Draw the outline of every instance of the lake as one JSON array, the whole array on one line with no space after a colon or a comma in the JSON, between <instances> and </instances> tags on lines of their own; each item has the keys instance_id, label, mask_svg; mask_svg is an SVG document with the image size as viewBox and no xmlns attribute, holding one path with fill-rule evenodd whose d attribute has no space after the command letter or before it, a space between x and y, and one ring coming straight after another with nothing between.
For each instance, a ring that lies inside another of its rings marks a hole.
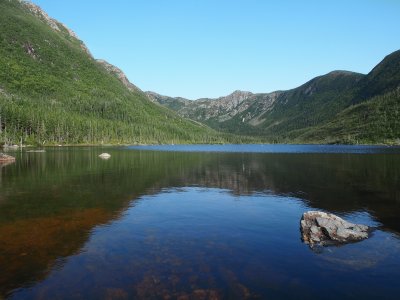
<instances>
[{"instance_id":1,"label":"lake","mask_svg":"<svg viewBox=\"0 0 400 300\"><path fill-rule=\"evenodd\" d=\"M47 148L45 153L11 152L17 159L15 163L0 166L0 299L285 299L399 299L400 288L400 147L360 146L254 145L177 145L173 146L92 147L67 147ZM334 213L349 221L376 227L370 239L337 247L327 247L314 251L301 241L299 226L301 215L308 210L319 210ZM103 160L97 156L103 152L111 153L111 159Z\"/></svg>"}]
</instances>

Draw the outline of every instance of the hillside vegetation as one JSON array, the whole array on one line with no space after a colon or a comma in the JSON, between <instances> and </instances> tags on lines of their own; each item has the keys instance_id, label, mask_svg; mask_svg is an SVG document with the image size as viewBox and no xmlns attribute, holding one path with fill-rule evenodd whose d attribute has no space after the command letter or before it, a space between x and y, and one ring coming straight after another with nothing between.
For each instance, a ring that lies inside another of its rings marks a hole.
<instances>
[{"instance_id":1,"label":"hillside vegetation","mask_svg":"<svg viewBox=\"0 0 400 300\"><path fill-rule=\"evenodd\" d=\"M237 91L230 95L216 99L202 99L191 101L181 98L173 98L159 95L155 93L147 93L152 100L175 110L181 115L203 123L215 129L230 133L251 135L264 138L271 142L298 143L394 143L398 144L400 140L400 130L397 117L400 113L398 92L400 87L400 50L385 57L368 75L345 71L334 71L322 76L316 77L303 85L291 90L257 94Z\"/></svg>"},{"instance_id":2,"label":"hillside vegetation","mask_svg":"<svg viewBox=\"0 0 400 300\"><path fill-rule=\"evenodd\" d=\"M319 142L353 144L357 143L366 144L376 144L380 143L389 144L400 144L400 89L378 96L373 97L369 100L350 107L341 112L331 121L319 127L314 128L296 138L298 141L305 140Z\"/></svg>"},{"instance_id":3,"label":"hillside vegetation","mask_svg":"<svg viewBox=\"0 0 400 300\"><path fill-rule=\"evenodd\" d=\"M194 101L164 96L151 92L145 93L129 81L121 70L105 61L94 59L85 45L76 35L64 25L53 19L33 3L17 0L0 0L0 144L66 144L209 143L237 143L258 141L295 143L399 143L400 131L398 127L400 75L400 50L390 54L367 75L345 71L335 71L315 78L299 87L286 91L254 94L250 92L236 91L227 96L216 99L203 98Z\"/></svg>"},{"instance_id":4,"label":"hillside vegetation","mask_svg":"<svg viewBox=\"0 0 400 300\"><path fill-rule=\"evenodd\" d=\"M52 144L141 143L192 143L239 142L243 139L218 133L204 125L181 117L174 112L151 102L145 94L127 83L116 71L121 71L102 61L98 62L93 58L84 44L77 38L75 34L62 24L51 18L38 7L31 3L14 0L0 0L0 143Z\"/></svg>"}]
</instances>

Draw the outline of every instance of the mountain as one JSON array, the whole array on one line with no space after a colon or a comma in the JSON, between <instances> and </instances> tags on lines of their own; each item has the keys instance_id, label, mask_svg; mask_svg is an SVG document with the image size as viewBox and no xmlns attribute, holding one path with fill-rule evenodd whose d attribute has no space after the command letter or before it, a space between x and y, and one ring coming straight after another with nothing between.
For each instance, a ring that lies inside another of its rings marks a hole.
<instances>
[{"instance_id":1,"label":"mountain","mask_svg":"<svg viewBox=\"0 0 400 300\"><path fill-rule=\"evenodd\" d=\"M270 110L262 114L262 122L259 126L263 133L272 136L289 136L298 130L303 130L306 128L318 125L326 122L347 106L348 106L353 96L355 87L364 75L361 74L343 71L334 71L325 75L317 77L297 88L281 93Z\"/></svg>"},{"instance_id":2,"label":"mountain","mask_svg":"<svg viewBox=\"0 0 400 300\"><path fill-rule=\"evenodd\" d=\"M184 98L163 96L152 92L142 92L138 87L131 83L121 69L103 60L95 59L86 46L73 31L49 16L36 5L20 0L0 0L0 143L55 144L144 143L204 143L258 141L280 142L347 143L398 143L400 133L397 126L398 106L398 91L400 84L400 50L390 54L367 75L345 71L336 71L315 78L301 86L287 91L277 91L270 93L256 93L236 91L227 96L214 99L203 98L193 101ZM255 138L239 137L231 134L255 136Z\"/></svg>"},{"instance_id":3,"label":"mountain","mask_svg":"<svg viewBox=\"0 0 400 300\"><path fill-rule=\"evenodd\" d=\"M150 92L146 93L156 102L176 111L182 116L204 123L218 130L237 133L258 135L267 134L281 135L287 131L296 129L300 126L310 126L324 121L327 115L331 115L343 108L343 104L348 102L349 95L357 82L362 78L361 74L343 71L336 71L313 79L301 86L292 90L255 94L248 92L236 91L228 96L215 99L200 99L193 101L181 98L173 98L159 95ZM338 106L333 110L326 107Z\"/></svg>"},{"instance_id":4,"label":"mountain","mask_svg":"<svg viewBox=\"0 0 400 300\"><path fill-rule=\"evenodd\" d=\"M398 88L390 92L373 97L366 101L349 107L337 114L333 119L326 123L308 130L295 138L294 141L300 142L304 140L314 142L356 144L354 143L371 144L400 144L400 90Z\"/></svg>"},{"instance_id":5,"label":"mountain","mask_svg":"<svg viewBox=\"0 0 400 300\"><path fill-rule=\"evenodd\" d=\"M230 133L260 136L267 139L271 142L307 142L318 143L327 142L338 143L345 142L355 143L359 142L370 143L397 142L400 136L395 117L384 117L399 113L397 91L400 86L400 50L385 57L368 75L346 71L335 71L315 78L292 90L255 94L237 91L228 96L215 99L200 99L193 101L181 98L172 98L147 92L148 96L154 101L176 111L182 116L201 122L215 129ZM379 118L367 119L372 124L354 131L355 124L349 120L358 118L361 110L375 111L374 110L384 111ZM378 136L373 124L378 124L387 129ZM364 104L359 107L352 107L360 104Z\"/></svg>"},{"instance_id":6,"label":"mountain","mask_svg":"<svg viewBox=\"0 0 400 300\"><path fill-rule=\"evenodd\" d=\"M178 111L182 116L204 122L218 117L218 120L224 120L229 118L229 116L233 116L242 111L243 111L242 105L244 100L245 100L254 95L250 92L236 91L225 97L221 97L217 99L212 99L204 98L193 101L179 97L175 98L166 96L163 96L153 92L146 92L150 99L171 109Z\"/></svg>"},{"instance_id":7,"label":"mountain","mask_svg":"<svg viewBox=\"0 0 400 300\"><path fill-rule=\"evenodd\" d=\"M108 72L119 79L128 90L132 91L141 92L141 91L138 87L131 83L123 71L117 67L111 64L106 61L101 59L97 59L97 62L103 66Z\"/></svg>"},{"instance_id":8,"label":"mountain","mask_svg":"<svg viewBox=\"0 0 400 300\"><path fill-rule=\"evenodd\" d=\"M149 97L153 101L165 106L176 111L179 115L205 124L217 130L222 131L239 134L256 135L255 127L258 123L258 116L269 110L281 92L276 92L265 94L254 94L250 92L242 91L235 91L227 96L214 99L208 98L203 98L193 101L182 98L174 98L157 94L153 92L146 92Z\"/></svg>"},{"instance_id":9,"label":"mountain","mask_svg":"<svg viewBox=\"0 0 400 300\"><path fill-rule=\"evenodd\" d=\"M165 96L152 92L145 92L148 97L152 102L160 104L167 107L168 108L176 111L185 106L191 103L191 101L183 98L178 97L176 98Z\"/></svg>"},{"instance_id":10,"label":"mountain","mask_svg":"<svg viewBox=\"0 0 400 300\"><path fill-rule=\"evenodd\" d=\"M382 61L367 74L360 83L359 91L356 97L354 102L358 103L378 95L382 95L388 92L390 92L400 87L400 50L398 50L385 57Z\"/></svg>"},{"instance_id":11,"label":"mountain","mask_svg":"<svg viewBox=\"0 0 400 300\"><path fill-rule=\"evenodd\" d=\"M395 51L386 57L366 75L359 81L353 91L350 104L326 122L314 127L310 128L297 136L295 140L300 141L304 140L316 142L335 143L361 143L374 144L378 143L393 144L400 144L400 51Z\"/></svg>"},{"instance_id":12,"label":"mountain","mask_svg":"<svg viewBox=\"0 0 400 300\"><path fill-rule=\"evenodd\" d=\"M0 0L0 143L53 144L70 144L83 143L87 144L110 143L177 143L241 141L241 138L220 134L204 125L178 116L175 112L153 103L149 99L141 90L131 83L120 69L102 60L94 59L87 47L74 32L58 21L50 17L39 7L32 3L18 0Z\"/></svg>"},{"instance_id":13,"label":"mountain","mask_svg":"<svg viewBox=\"0 0 400 300\"><path fill-rule=\"evenodd\" d=\"M400 144L400 49L387 56L361 80L357 86L351 105L344 109L328 122L319 126L312 128L299 137L300 140L324 141L334 143L375 143Z\"/></svg>"}]
</instances>

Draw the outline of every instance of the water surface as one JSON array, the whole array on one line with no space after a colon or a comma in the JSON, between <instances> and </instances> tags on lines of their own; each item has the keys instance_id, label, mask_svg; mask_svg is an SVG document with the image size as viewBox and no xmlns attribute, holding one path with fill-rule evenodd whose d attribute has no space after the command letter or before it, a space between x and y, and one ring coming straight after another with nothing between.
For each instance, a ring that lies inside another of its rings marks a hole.
<instances>
[{"instance_id":1,"label":"water surface","mask_svg":"<svg viewBox=\"0 0 400 300\"><path fill-rule=\"evenodd\" d=\"M127 147L130 149L145 150L162 151L185 152L216 152L251 153L331 153L336 154L341 153L354 154L358 154L377 153L375 154L391 153L400 154L400 146L390 146L368 145L311 145L303 144L299 145L281 144L226 144L224 145L156 145L134 146Z\"/></svg>"},{"instance_id":2,"label":"water surface","mask_svg":"<svg viewBox=\"0 0 400 300\"><path fill-rule=\"evenodd\" d=\"M398 281L400 274L400 149L389 147L336 146L229 145L208 146L164 146L150 147L90 148L54 148L42 153L15 152L17 163L0 166L0 297L12 299L300 299L342 299L374 298L397 299L400 292ZM326 248L320 253L313 252L300 241L299 222L302 213L311 209L332 212L350 221L363 223L377 228L370 239L350 245ZM113 156L108 160L100 160L97 155L106 151Z\"/></svg>"}]
</instances>

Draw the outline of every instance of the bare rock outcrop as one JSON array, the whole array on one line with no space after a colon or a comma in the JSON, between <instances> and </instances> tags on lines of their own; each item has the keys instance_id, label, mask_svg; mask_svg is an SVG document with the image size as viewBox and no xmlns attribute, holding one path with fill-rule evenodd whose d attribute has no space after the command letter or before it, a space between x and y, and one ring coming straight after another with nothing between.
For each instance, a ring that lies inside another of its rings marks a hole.
<instances>
[{"instance_id":1,"label":"bare rock outcrop","mask_svg":"<svg viewBox=\"0 0 400 300\"><path fill-rule=\"evenodd\" d=\"M240 123L246 123L252 126L257 126L265 121L264 115L273 108L274 104L282 92L280 91L269 93L260 93L256 94L246 91L237 90L226 96L215 98L201 98L193 101L184 98L164 96L153 92L145 92L152 102L158 103L171 109L176 111L182 117L202 122L212 119L220 123L225 122L239 116Z\"/></svg>"},{"instance_id":2,"label":"bare rock outcrop","mask_svg":"<svg viewBox=\"0 0 400 300\"><path fill-rule=\"evenodd\" d=\"M75 32L70 29L65 25L52 18L43 10L37 5L29 1L23 0L19 0L20 3L34 15L49 26L55 31L60 32L67 32L68 35L73 38L79 41L81 49L85 51L91 58L92 56L89 50L85 44L81 41Z\"/></svg>"},{"instance_id":3,"label":"bare rock outcrop","mask_svg":"<svg viewBox=\"0 0 400 300\"><path fill-rule=\"evenodd\" d=\"M129 80L123 71L117 67L111 64L106 61L101 59L97 59L97 62L101 65L111 74L117 77L123 84L123 85L131 91L141 91L141 90L129 81Z\"/></svg>"},{"instance_id":4,"label":"bare rock outcrop","mask_svg":"<svg viewBox=\"0 0 400 300\"><path fill-rule=\"evenodd\" d=\"M309 244L311 248L317 245L325 246L341 244L359 241L369 237L369 227L364 225L350 223L335 215L318 211L308 211L302 216L300 224L303 243Z\"/></svg>"}]
</instances>

